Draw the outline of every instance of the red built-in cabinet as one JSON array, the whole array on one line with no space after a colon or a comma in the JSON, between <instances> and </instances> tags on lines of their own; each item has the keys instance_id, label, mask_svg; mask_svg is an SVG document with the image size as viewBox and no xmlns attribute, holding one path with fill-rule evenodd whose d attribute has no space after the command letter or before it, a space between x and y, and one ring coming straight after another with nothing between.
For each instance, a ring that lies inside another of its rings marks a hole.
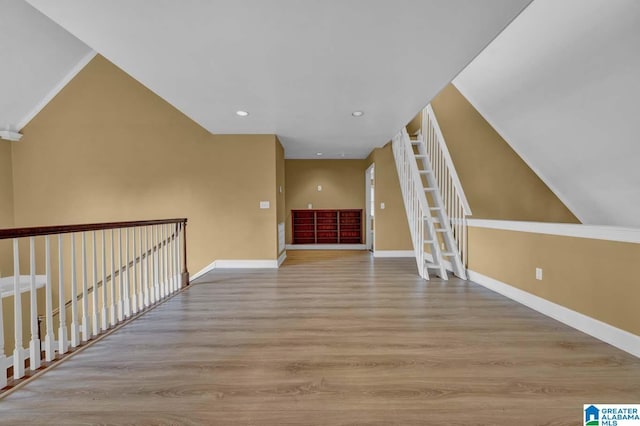
<instances>
[{"instance_id":1,"label":"red built-in cabinet","mask_svg":"<svg viewBox=\"0 0 640 426\"><path fill-rule=\"evenodd\" d=\"M362 244L362 209L343 209L341 210L292 210L292 224L293 244Z\"/></svg>"}]
</instances>

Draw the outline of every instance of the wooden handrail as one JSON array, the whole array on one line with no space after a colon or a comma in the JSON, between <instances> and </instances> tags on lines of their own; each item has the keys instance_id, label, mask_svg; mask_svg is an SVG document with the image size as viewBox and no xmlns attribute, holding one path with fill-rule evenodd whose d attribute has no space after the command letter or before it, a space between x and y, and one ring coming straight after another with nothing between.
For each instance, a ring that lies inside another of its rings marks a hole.
<instances>
[{"instance_id":1,"label":"wooden handrail","mask_svg":"<svg viewBox=\"0 0 640 426\"><path fill-rule=\"evenodd\" d=\"M0 240L5 239L60 234L101 230L138 227L145 226L166 224L179 223L184 223L186 226L187 218L175 218L173 219L152 220L140 221L114 222L88 224L60 225L37 227L16 228L0 229Z\"/></svg>"}]
</instances>

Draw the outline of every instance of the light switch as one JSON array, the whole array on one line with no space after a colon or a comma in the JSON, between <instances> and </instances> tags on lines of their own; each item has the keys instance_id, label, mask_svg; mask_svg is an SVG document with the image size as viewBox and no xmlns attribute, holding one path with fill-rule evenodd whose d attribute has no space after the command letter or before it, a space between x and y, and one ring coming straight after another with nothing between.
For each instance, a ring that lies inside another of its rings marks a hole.
<instances>
[{"instance_id":1,"label":"light switch","mask_svg":"<svg viewBox=\"0 0 640 426\"><path fill-rule=\"evenodd\" d=\"M386 203L382 202L380 204L380 209L385 209L385 204Z\"/></svg>"},{"instance_id":2,"label":"light switch","mask_svg":"<svg viewBox=\"0 0 640 426\"><path fill-rule=\"evenodd\" d=\"M308 209L312 209L312 204L310 203L308 203L308 207L307 205Z\"/></svg>"},{"instance_id":3,"label":"light switch","mask_svg":"<svg viewBox=\"0 0 640 426\"><path fill-rule=\"evenodd\" d=\"M260 209L269 209L270 207L270 202L268 201L260 201Z\"/></svg>"},{"instance_id":4,"label":"light switch","mask_svg":"<svg viewBox=\"0 0 640 426\"><path fill-rule=\"evenodd\" d=\"M281 184L279 187L279 192L282 193L283 192L283 188Z\"/></svg>"},{"instance_id":5,"label":"light switch","mask_svg":"<svg viewBox=\"0 0 640 426\"><path fill-rule=\"evenodd\" d=\"M319 192L322 191L322 185L318 185L317 187L317 191Z\"/></svg>"}]
</instances>

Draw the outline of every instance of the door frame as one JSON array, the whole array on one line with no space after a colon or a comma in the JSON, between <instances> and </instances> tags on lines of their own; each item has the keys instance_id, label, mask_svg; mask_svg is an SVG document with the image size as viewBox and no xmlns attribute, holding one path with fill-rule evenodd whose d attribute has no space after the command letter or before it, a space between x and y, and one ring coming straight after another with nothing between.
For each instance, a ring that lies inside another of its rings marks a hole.
<instances>
[{"instance_id":1,"label":"door frame","mask_svg":"<svg viewBox=\"0 0 640 426\"><path fill-rule=\"evenodd\" d=\"M365 220L365 244L368 250L373 250L374 234L375 230L372 226L373 217L371 210L372 205L371 194L371 172L375 173L375 168L375 162L366 169L365 174L365 201L366 205L365 212L366 217ZM375 185L374 190L375 192ZM375 180L375 174L374 175Z\"/></svg>"}]
</instances>

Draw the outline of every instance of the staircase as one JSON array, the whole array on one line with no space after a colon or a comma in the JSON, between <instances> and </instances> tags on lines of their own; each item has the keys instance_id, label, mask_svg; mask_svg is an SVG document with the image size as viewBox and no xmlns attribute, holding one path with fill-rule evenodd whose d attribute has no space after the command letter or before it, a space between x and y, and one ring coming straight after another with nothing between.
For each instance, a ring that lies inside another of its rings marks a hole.
<instances>
[{"instance_id":1,"label":"staircase","mask_svg":"<svg viewBox=\"0 0 640 426\"><path fill-rule=\"evenodd\" d=\"M442 279L448 279L447 268L459 277L466 280L465 262L466 258L466 218L471 212L432 109L429 105L423 112L421 130L412 138L404 128L393 138L392 145L419 273L422 278L428 279L430 270Z\"/></svg>"}]
</instances>

